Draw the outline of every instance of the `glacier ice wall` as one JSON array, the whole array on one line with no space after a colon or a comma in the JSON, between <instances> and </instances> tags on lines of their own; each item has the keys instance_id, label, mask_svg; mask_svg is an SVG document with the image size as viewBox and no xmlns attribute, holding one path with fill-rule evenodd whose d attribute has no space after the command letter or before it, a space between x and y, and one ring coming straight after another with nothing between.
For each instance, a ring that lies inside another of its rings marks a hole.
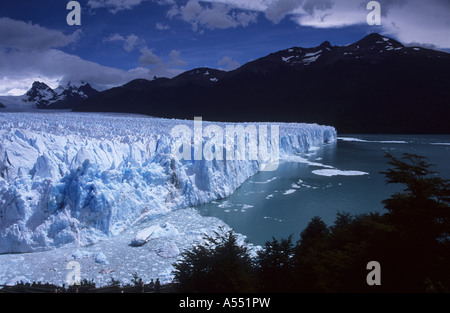
<instances>
[{"instance_id":1,"label":"glacier ice wall","mask_svg":"<svg viewBox=\"0 0 450 313\"><path fill-rule=\"evenodd\" d=\"M205 203L228 196L247 179L259 171L265 164L257 160L212 161L200 160L179 160L172 153L173 138L169 134L174 126L182 124L193 128L193 121L160 119L136 115L70 113L2 113L0 117L0 253L29 252L51 249L67 244L86 245L118 234L134 223L166 214L173 210ZM333 127L310 124L278 124L280 136L280 158L304 152L311 147L336 140L336 132ZM225 127L226 123L213 123ZM211 124L203 121L203 126Z\"/></svg>"}]
</instances>

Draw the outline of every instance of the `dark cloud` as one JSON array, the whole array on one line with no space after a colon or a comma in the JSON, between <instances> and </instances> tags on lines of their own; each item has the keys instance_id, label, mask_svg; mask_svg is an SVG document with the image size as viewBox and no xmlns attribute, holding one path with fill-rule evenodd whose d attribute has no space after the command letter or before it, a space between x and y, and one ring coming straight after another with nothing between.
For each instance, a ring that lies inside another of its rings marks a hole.
<instances>
[{"instance_id":1,"label":"dark cloud","mask_svg":"<svg viewBox=\"0 0 450 313\"><path fill-rule=\"evenodd\" d=\"M36 50L46 50L52 48L61 48L77 41L81 35L81 31L78 30L69 35L67 35L59 31L47 29L38 25L11 19L3 16L0 20L0 48L4 48L33 51Z\"/></svg>"},{"instance_id":2,"label":"dark cloud","mask_svg":"<svg viewBox=\"0 0 450 313\"><path fill-rule=\"evenodd\" d=\"M318 10L322 11L330 9L333 7L334 1L330 0L307 0L303 6L303 8L305 12L311 15L312 15Z\"/></svg>"},{"instance_id":3,"label":"dark cloud","mask_svg":"<svg viewBox=\"0 0 450 313\"><path fill-rule=\"evenodd\" d=\"M291 14L294 10L298 8L303 4L304 0L275 0L270 3L265 12L265 16L270 20L276 23L280 22L286 15Z\"/></svg>"}]
</instances>

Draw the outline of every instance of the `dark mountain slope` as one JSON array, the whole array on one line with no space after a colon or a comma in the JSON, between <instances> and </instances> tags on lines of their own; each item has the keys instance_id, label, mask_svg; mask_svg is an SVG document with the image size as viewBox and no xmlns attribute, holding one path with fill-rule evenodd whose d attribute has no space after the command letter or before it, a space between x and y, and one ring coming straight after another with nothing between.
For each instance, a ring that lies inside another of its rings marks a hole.
<instances>
[{"instance_id":1,"label":"dark mountain slope","mask_svg":"<svg viewBox=\"0 0 450 313\"><path fill-rule=\"evenodd\" d=\"M205 68L191 70L171 79L158 79L151 81L137 80L120 87L108 90L88 98L77 106L76 111L129 112L147 114L160 117L191 119L195 116L202 116L204 120L247 122L257 121L310 122L332 125L341 133L450 133L450 54L422 48L406 47L392 39L374 33L355 43L344 47L332 46L328 41L315 48L303 48L295 47L274 53L246 64L234 71L226 72Z\"/></svg>"}]
</instances>

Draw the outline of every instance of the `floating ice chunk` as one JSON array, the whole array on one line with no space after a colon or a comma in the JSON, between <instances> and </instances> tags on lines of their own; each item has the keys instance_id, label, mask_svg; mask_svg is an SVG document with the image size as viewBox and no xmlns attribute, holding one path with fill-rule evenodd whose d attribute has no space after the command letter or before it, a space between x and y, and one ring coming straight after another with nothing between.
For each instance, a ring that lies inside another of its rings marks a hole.
<instances>
[{"instance_id":1,"label":"floating ice chunk","mask_svg":"<svg viewBox=\"0 0 450 313\"><path fill-rule=\"evenodd\" d=\"M271 182L277 179L279 177L273 177L265 181L261 182L251 181L251 183L260 184L266 184Z\"/></svg>"},{"instance_id":2,"label":"floating ice chunk","mask_svg":"<svg viewBox=\"0 0 450 313\"><path fill-rule=\"evenodd\" d=\"M283 157L283 159L284 161L302 163L307 164L311 166L314 166L328 168L332 169L333 167L334 166L327 165L320 163L310 161L305 158L302 157L297 155L293 155L291 156L287 156Z\"/></svg>"},{"instance_id":3,"label":"floating ice chunk","mask_svg":"<svg viewBox=\"0 0 450 313\"><path fill-rule=\"evenodd\" d=\"M229 208L233 206L232 202L231 204L227 199L226 201L223 201L220 205L219 203L218 207L223 208Z\"/></svg>"},{"instance_id":4,"label":"floating ice chunk","mask_svg":"<svg viewBox=\"0 0 450 313\"><path fill-rule=\"evenodd\" d=\"M170 237L178 235L179 233L177 229L169 223L166 223L161 225L156 225L148 227L138 232L134 238L131 243L132 246L140 246L146 244L150 240L159 238L164 237Z\"/></svg>"},{"instance_id":5,"label":"floating ice chunk","mask_svg":"<svg viewBox=\"0 0 450 313\"><path fill-rule=\"evenodd\" d=\"M173 258L179 255L180 253L180 251L177 245L173 242L166 242L161 248L157 249L156 253L160 256L166 258Z\"/></svg>"},{"instance_id":6,"label":"floating ice chunk","mask_svg":"<svg viewBox=\"0 0 450 313\"><path fill-rule=\"evenodd\" d=\"M101 264L108 265L109 263L107 259L107 258L103 252L100 252L95 255L95 262Z\"/></svg>"},{"instance_id":7,"label":"floating ice chunk","mask_svg":"<svg viewBox=\"0 0 450 313\"><path fill-rule=\"evenodd\" d=\"M297 191L294 189L290 189L285 191L284 190L283 195L286 195L291 194Z\"/></svg>"},{"instance_id":8,"label":"floating ice chunk","mask_svg":"<svg viewBox=\"0 0 450 313\"><path fill-rule=\"evenodd\" d=\"M241 212L246 212L247 209L255 207L253 205L243 204L241 210Z\"/></svg>"},{"instance_id":9,"label":"floating ice chunk","mask_svg":"<svg viewBox=\"0 0 450 313\"><path fill-rule=\"evenodd\" d=\"M77 249L71 256L75 259L78 259L89 258L93 255L90 252Z\"/></svg>"},{"instance_id":10,"label":"floating ice chunk","mask_svg":"<svg viewBox=\"0 0 450 313\"><path fill-rule=\"evenodd\" d=\"M328 177L341 175L342 176L357 176L366 175L370 174L365 172L359 171L344 171L336 169L323 169L319 170L313 170L312 173L317 175L324 176L328 176Z\"/></svg>"},{"instance_id":11,"label":"floating ice chunk","mask_svg":"<svg viewBox=\"0 0 450 313\"><path fill-rule=\"evenodd\" d=\"M389 141L383 140L385 141L370 140L366 140L357 138L347 137L339 137L336 139L343 141L354 142L358 142L377 143L390 143L397 144L395 143L402 144L409 143L406 141L388 140Z\"/></svg>"}]
</instances>

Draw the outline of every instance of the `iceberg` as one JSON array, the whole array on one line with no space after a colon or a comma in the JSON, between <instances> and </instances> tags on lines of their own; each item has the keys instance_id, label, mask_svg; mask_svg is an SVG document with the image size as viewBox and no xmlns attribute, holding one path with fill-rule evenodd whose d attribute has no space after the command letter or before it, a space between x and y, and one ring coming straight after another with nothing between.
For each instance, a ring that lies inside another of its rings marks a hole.
<instances>
[{"instance_id":1,"label":"iceberg","mask_svg":"<svg viewBox=\"0 0 450 313\"><path fill-rule=\"evenodd\" d=\"M182 124L194 129L193 121L155 118L141 115L123 114L58 112L40 113L0 113L0 253L38 252L70 245L75 247L86 246L116 236L137 223L148 221L176 210L206 203L227 197L249 178L267 166L267 162L259 160L186 160L177 158L172 152L174 141L170 131L177 125ZM337 140L336 130L332 127L313 124L279 123L279 159L287 159L308 151L312 147ZM222 127L233 123L214 123ZM213 123L203 122L205 127Z\"/></svg>"},{"instance_id":2,"label":"iceberg","mask_svg":"<svg viewBox=\"0 0 450 313\"><path fill-rule=\"evenodd\" d=\"M368 175L369 173L361 171L356 171L352 170L346 171L335 169L322 169L318 170L313 170L312 173L317 175L324 176L329 176L327 177L336 176L357 176Z\"/></svg>"},{"instance_id":3,"label":"iceberg","mask_svg":"<svg viewBox=\"0 0 450 313\"><path fill-rule=\"evenodd\" d=\"M169 223L166 223L162 225L156 225L145 228L139 231L134 238L131 243L132 246L140 246L144 244L153 239L169 237L178 235L179 233L177 229Z\"/></svg>"}]
</instances>

